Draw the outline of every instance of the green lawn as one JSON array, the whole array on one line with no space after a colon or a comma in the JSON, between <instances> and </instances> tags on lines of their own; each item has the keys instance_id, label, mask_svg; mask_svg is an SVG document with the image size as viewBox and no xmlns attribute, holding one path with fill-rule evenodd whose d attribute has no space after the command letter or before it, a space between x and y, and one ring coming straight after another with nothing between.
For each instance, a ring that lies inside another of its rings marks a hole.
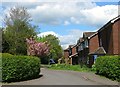
<instances>
[{"instance_id":1,"label":"green lawn","mask_svg":"<svg viewBox=\"0 0 120 87\"><path fill-rule=\"evenodd\" d=\"M77 71L84 72L88 72L92 71L92 69L87 67L87 66L84 65L81 69L81 66L79 65L73 65L59 64L52 64L54 65L51 65L47 68L51 69L58 70L68 70Z\"/></svg>"}]
</instances>

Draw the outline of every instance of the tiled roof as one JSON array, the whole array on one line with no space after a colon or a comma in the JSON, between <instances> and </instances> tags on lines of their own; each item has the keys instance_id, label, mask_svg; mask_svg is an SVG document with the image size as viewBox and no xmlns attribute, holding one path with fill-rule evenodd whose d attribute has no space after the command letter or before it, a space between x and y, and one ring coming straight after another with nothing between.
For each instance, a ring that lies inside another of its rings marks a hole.
<instances>
[{"instance_id":1,"label":"tiled roof","mask_svg":"<svg viewBox=\"0 0 120 87\"><path fill-rule=\"evenodd\" d=\"M64 49L64 51L68 51L70 49L68 48L66 49Z\"/></svg>"},{"instance_id":2,"label":"tiled roof","mask_svg":"<svg viewBox=\"0 0 120 87\"><path fill-rule=\"evenodd\" d=\"M79 39L81 43L82 42L85 40L82 38Z\"/></svg>"},{"instance_id":3,"label":"tiled roof","mask_svg":"<svg viewBox=\"0 0 120 87\"><path fill-rule=\"evenodd\" d=\"M106 52L103 47L99 47L96 51L95 49L95 52L88 53L91 55L96 54L96 55L101 54L106 54Z\"/></svg>"},{"instance_id":4,"label":"tiled roof","mask_svg":"<svg viewBox=\"0 0 120 87\"><path fill-rule=\"evenodd\" d=\"M115 23L117 20L120 20L120 15L118 15L118 16L112 19L108 22L102 27L98 30L99 33L101 30L102 32L103 28L104 30L107 25Z\"/></svg>"},{"instance_id":5,"label":"tiled roof","mask_svg":"<svg viewBox=\"0 0 120 87\"><path fill-rule=\"evenodd\" d=\"M73 45L69 45L69 47L75 46Z\"/></svg>"},{"instance_id":6,"label":"tiled roof","mask_svg":"<svg viewBox=\"0 0 120 87\"><path fill-rule=\"evenodd\" d=\"M70 57L74 57L78 56L78 53L76 53L74 54L68 57L72 58Z\"/></svg>"},{"instance_id":7,"label":"tiled roof","mask_svg":"<svg viewBox=\"0 0 120 87\"><path fill-rule=\"evenodd\" d=\"M95 33L97 32L85 32L82 34L86 37L89 37Z\"/></svg>"}]
</instances>

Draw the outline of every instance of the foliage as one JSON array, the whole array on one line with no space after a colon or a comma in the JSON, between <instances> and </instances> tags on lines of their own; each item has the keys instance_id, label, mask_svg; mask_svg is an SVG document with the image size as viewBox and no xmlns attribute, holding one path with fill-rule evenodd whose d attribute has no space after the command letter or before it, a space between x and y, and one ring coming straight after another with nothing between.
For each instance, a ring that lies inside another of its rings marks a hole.
<instances>
[{"instance_id":1,"label":"foliage","mask_svg":"<svg viewBox=\"0 0 120 87\"><path fill-rule=\"evenodd\" d=\"M95 67L96 67L97 74L103 75L114 80L116 80L120 81L120 56L102 56L98 58L97 59L95 63Z\"/></svg>"},{"instance_id":2,"label":"foliage","mask_svg":"<svg viewBox=\"0 0 120 87\"><path fill-rule=\"evenodd\" d=\"M0 52L2 52L2 28L0 28Z\"/></svg>"},{"instance_id":3,"label":"foliage","mask_svg":"<svg viewBox=\"0 0 120 87\"><path fill-rule=\"evenodd\" d=\"M92 71L96 71L96 68L94 63L92 66L92 70L91 68Z\"/></svg>"},{"instance_id":4,"label":"foliage","mask_svg":"<svg viewBox=\"0 0 120 87\"><path fill-rule=\"evenodd\" d=\"M9 14L7 15L6 16L4 20L5 20L6 27L3 31L3 52L8 52L14 54L27 54L27 51L25 39L30 37L32 36L36 36L35 28L36 30L37 26L31 26L30 21L31 21L30 16L28 13L26 8L22 7L14 7L16 8L12 8L9 10ZM10 49L5 49L8 48Z\"/></svg>"},{"instance_id":5,"label":"foliage","mask_svg":"<svg viewBox=\"0 0 120 87\"><path fill-rule=\"evenodd\" d=\"M26 39L27 43L27 49L28 55L36 56L40 57L45 56L49 54L49 45L45 42L37 42L33 39L35 38L29 38L31 39Z\"/></svg>"},{"instance_id":6,"label":"foliage","mask_svg":"<svg viewBox=\"0 0 120 87\"><path fill-rule=\"evenodd\" d=\"M46 56L47 59L46 60L52 59L51 58L55 60L55 62L59 62L57 60L63 56L63 55L62 51L63 52L62 48L60 44L60 42L58 38L59 37L57 37L53 35L49 34L49 35L41 37L37 37L37 39L36 40L40 42L44 42L47 41L47 42L50 46L50 54L47 58Z\"/></svg>"},{"instance_id":7,"label":"foliage","mask_svg":"<svg viewBox=\"0 0 120 87\"><path fill-rule=\"evenodd\" d=\"M38 77L40 72L40 62L39 58L31 56L20 56L14 55L3 53L2 56L2 80L6 82L18 81L30 79Z\"/></svg>"},{"instance_id":8,"label":"foliage","mask_svg":"<svg viewBox=\"0 0 120 87\"><path fill-rule=\"evenodd\" d=\"M91 69L84 65L83 66L81 69L80 65L76 65L62 64L54 64L49 67L50 69L61 70L70 70L83 72L87 71L91 71Z\"/></svg>"}]
</instances>

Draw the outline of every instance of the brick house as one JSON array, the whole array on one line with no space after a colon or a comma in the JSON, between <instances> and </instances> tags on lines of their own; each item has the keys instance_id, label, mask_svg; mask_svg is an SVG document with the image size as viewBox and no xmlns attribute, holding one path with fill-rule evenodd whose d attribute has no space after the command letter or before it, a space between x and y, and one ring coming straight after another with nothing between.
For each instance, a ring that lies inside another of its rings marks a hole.
<instances>
[{"instance_id":1,"label":"brick house","mask_svg":"<svg viewBox=\"0 0 120 87\"><path fill-rule=\"evenodd\" d=\"M88 62L89 68L90 66L91 68L94 63L95 59L99 56L105 55L106 53L103 47L99 47L98 33L97 31L96 33L95 33L89 37L89 56L88 54L89 58L89 61L88 59L89 64Z\"/></svg>"},{"instance_id":2,"label":"brick house","mask_svg":"<svg viewBox=\"0 0 120 87\"><path fill-rule=\"evenodd\" d=\"M71 55L70 53L69 57L71 60L71 64L74 65L78 64L78 58L77 47L76 49L77 45L74 45L70 47L72 48L70 49L71 51Z\"/></svg>"},{"instance_id":3,"label":"brick house","mask_svg":"<svg viewBox=\"0 0 120 87\"><path fill-rule=\"evenodd\" d=\"M83 35L83 37L79 39L77 44L78 48L78 52L79 62L82 63L87 64L88 57L89 51L89 37L95 33L96 32L84 32Z\"/></svg>"},{"instance_id":4,"label":"brick house","mask_svg":"<svg viewBox=\"0 0 120 87\"><path fill-rule=\"evenodd\" d=\"M91 37L90 35L89 45L90 43L89 50L89 66L91 67L97 57L97 56L106 55L104 54L111 55L120 55L120 26L119 28L120 24L120 16L119 16L115 18L114 18L111 20L101 28L97 31L97 33L92 35Z\"/></svg>"},{"instance_id":5,"label":"brick house","mask_svg":"<svg viewBox=\"0 0 120 87\"><path fill-rule=\"evenodd\" d=\"M64 51L65 63L68 64L72 64L72 58L70 57L72 54L72 46L74 45L68 45L70 46L66 49Z\"/></svg>"},{"instance_id":6,"label":"brick house","mask_svg":"<svg viewBox=\"0 0 120 87\"><path fill-rule=\"evenodd\" d=\"M120 14L118 17L114 18L111 20L101 28L98 30L99 45L101 47L103 47L106 52L106 54L111 55L120 55Z\"/></svg>"},{"instance_id":7,"label":"brick house","mask_svg":"<svg viewBox=\"0 0 120 87\"><path fill-rule=\"evenodd\" d=\"M69 60L69 49L68 48L64 50L64 55L65 63L67 64Z\"/></svg>"},{"instance_id":8,"label":"brick house","mask_svg":"<svg viewBox=\"0 0 120 87\"><path fill-rule=\"evenodd\" d=\"M108 55L120 55L120 14L118 17L114 18L111 20L97 31L98 32L85 32L83 33L83 37L82 37L78 40L76 45L72 46L74 45L69 46L69 57L71 60L70 64L71 63L73 62L74 56L75 54L78 55L78 60L77 58L78 63L83 64L83 63L89 65L90 68L94 63L95 59L99 56L102 56L107 54ZM76 52L75 50L76 47Z\"/></svg>"},{"instance_id":9,"label":"brick house","mask_svg":"<svg viewBox=\"0 0 120 87\"><path fill-rule=\"evenodd\" d=\"M66 65L67 64L75 65L78 64L78 58L77 54L76 45L69 45L69 47L68 48L64 50L64 56Z\"/></svg>"}]
</instances>

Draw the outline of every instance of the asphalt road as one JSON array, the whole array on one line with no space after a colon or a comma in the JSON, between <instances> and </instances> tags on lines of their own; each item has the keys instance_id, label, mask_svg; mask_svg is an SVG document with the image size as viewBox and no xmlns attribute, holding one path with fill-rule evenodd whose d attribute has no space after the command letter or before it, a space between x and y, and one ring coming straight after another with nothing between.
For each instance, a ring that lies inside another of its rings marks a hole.
<instances>
[{"instance_id":1,"label":"asphalt road","mask_svg":"<svg viewBox=\"0 0 120 87\"><path fill-rule=\"evenodd\" d=\"M87 74L89 73L79 72L72 71L58 70L51 70L44 68L42 69L41 70L41 74L43 74L43 76L39 78L31 80L19 82L11 83L14 85L118 85L118 83L114 81L109 80L102 77L100 77L94 74L91 73Z\"/></svg>"}]
</instances>

